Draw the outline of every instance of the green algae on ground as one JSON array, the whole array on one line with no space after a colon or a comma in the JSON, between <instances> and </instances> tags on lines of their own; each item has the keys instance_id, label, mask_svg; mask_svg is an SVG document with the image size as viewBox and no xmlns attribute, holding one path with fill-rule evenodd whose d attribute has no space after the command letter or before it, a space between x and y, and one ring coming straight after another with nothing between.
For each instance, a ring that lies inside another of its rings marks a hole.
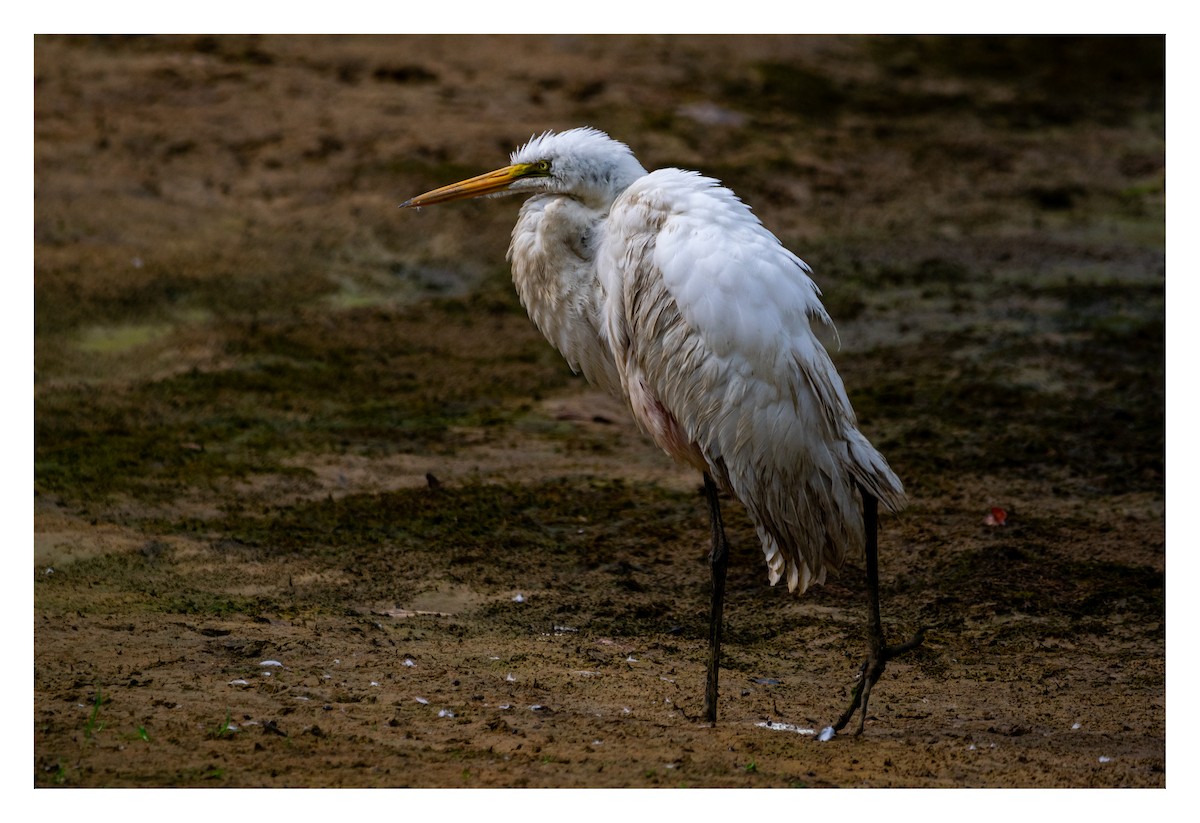
<instances>
[{"instance_id":1,"label":"green algae on ground","mask_svg":"<svg viewBox=\"0 0 1200 823\"><path fill-rule=\"evenodd\" d=\"M38 392L35 443L37 488L69 500L96 500L120 494L159 500L177 495L181 489L266 473L288 475L304 472L284 464L286 459L305 452L389 453L454 447L447 437L453 426L493 426L512 417L529 397L566 384L569 373L525 320L509 312L477 311L477 300L447 301L398 309L370 308L318 314L301 310L292 315L222 323L213 331L223 342L225 364L120 386L56 385Z\"/></svg>"}]
</instances>

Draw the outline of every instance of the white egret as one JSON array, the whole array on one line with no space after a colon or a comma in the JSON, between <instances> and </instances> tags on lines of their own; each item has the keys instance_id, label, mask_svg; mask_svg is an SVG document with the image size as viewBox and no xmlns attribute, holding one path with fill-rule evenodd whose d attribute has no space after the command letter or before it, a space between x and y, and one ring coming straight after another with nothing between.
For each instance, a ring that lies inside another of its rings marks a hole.
<instances>
[{"instance_id":1,"label":"white egret","mask_svg":"<svg viewBox=\"0 0 1200 823\"><path fill-rule=\"evenodd\" d=\"M401 205L419 207L484 195L531 195L521 208L508 251L515 286L532 320L577 373L626 401L641 429L668 454L702 473L712 525L710 638L704 717L715 723L727 549L718 497L719 488L744 504L761 540L771 584L785 578L790 590L801 593L852 557L867 560L870 647L850 706L834 727L840 730L859 707L861 733L871 689L890 658L922 642L921 632L906 644L886 646L878 605L877 503L895 512L905 503L901 481L860 431L838 372L810 324L832 325L806 263L786 249L730 190L695 172L667 168L648 174L625 145L590 127L539 135L513 153L506 167L422 194Z\"/></svg>"}]
</instances>

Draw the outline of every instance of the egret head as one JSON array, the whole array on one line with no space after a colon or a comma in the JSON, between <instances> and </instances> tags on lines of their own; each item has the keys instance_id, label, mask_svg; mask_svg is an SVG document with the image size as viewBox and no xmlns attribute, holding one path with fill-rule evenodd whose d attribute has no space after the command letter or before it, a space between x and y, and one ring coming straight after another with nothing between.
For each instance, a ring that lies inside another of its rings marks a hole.
<instances>
[{"instance_id":1,"label":"egret head","mask_svg":"<svg viewBox=\"0 0 1200 823\"><path fill-rule=\"evenodd\" d=\"M585 127L558 133L548 132L534 138L511 154L509 166L428 192L406 201L400 207L418 207L471 197L522 194L554 193L570 196L597 207L606 208L632 182L647 173L626 145L593 128Z\"/></svg>"}]
</instances>

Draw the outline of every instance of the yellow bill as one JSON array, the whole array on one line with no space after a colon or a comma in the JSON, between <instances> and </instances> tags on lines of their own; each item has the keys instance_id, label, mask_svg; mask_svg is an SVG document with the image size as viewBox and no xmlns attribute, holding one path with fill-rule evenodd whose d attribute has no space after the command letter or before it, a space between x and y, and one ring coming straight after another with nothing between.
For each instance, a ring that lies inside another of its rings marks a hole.
<instances>
[{"instance_id":1,"label":"yellow bill","mask_svg":"<svg viewBox=\"0 0 1200 823\"><path fill-rule=\"evenodd\" d=\"M412 198L401 204L400 208L428 206L456 200L477 197L504 191L517 181L525 177L543 175L545 171L541 164L523 163L512 165L430 191Z\"/></svg>"}]
</instances>

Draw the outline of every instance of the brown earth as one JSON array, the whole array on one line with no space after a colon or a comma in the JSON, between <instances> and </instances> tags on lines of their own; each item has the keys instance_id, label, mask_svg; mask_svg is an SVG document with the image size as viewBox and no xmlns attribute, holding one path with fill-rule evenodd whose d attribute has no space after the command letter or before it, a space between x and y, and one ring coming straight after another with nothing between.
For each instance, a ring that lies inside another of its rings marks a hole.
<instances>
[{"instance_id":1,"label":"brown earth","mask_svg":"<svg viewBox=\"0 0 1200 823\"><path fill-rule=\"evenodd\" d=\"M1164 111L1162 39L541 37L531 38L38 38L35 48L35 351L34 780L35 786L828 786L1165 786L1164 435ZM790 729L820 730L844 708L865 643L863 582L857 568L799 598L769 586L753 533L734 503L720 723L700 723L707 611L706 517L697 477L672 465L637 433L618 403L593 393L538 336L513 296L503 259L516 202L469 202L412 214L395 209L406 196L503 164L508 151L537 131L592 124L629 143L645 165L694 167L725 180L815 272L841 336L835 358L866 431L906 482L912 506L883 523L884 618L895 638L933 626L924 647L890 666L876 690L864 736L821 741ZM993 505L1008 511L1006 527L983 524Z\"/></svg>"}]
</instances>

